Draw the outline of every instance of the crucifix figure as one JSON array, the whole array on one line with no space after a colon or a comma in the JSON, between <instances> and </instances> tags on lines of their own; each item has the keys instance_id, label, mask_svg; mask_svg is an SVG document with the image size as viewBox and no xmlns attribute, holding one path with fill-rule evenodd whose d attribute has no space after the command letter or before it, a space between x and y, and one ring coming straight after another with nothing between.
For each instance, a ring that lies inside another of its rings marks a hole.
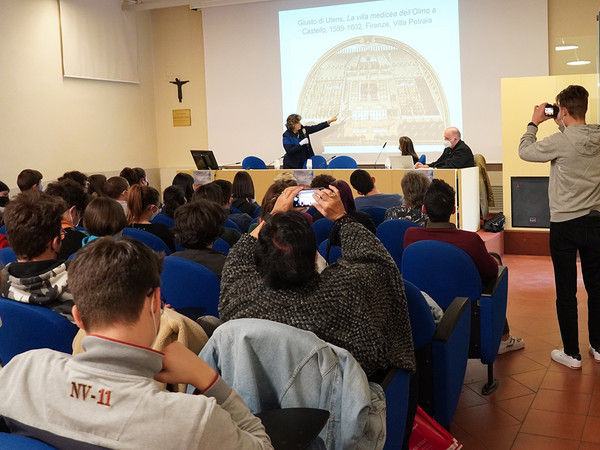
<instances>
[{"instance_id":1,"label":"crucifix figure","mask_svg":"<svg viewBox=\"0 0 600 450\"><path fill-rule=\"evenodd\" d=\"M181 81L179 78L175 78L175 81L170 81L171 84L173 84L177 85L178 91L178 97L180 104L182 101L182 86L187 83L189 82L189 80L185 81Z\"/></svg>"}]
</instances>

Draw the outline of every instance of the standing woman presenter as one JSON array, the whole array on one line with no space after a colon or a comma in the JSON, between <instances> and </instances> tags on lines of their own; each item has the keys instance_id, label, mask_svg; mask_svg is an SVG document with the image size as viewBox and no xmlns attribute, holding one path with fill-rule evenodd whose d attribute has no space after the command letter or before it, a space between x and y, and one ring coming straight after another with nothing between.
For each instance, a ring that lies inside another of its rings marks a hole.
<instances>
[{"instance_id":1,"label":"standing woman presenter","mask_svg":"<svg viewBox=\"0 0 600 450\"><path fill-rule=\"evenodd\" d=\"M317 132L327 127L338 119L337 114L328 120L318 124L310 126L303 126L301 123L302 117L297 114L292 114L288 116L285 124L287 129L283 134L283 146L286 153L284 157L283 164L283 169L301 169L308 158L315 156L310 143L309 135Z\"/></svg>"}]
</instances>

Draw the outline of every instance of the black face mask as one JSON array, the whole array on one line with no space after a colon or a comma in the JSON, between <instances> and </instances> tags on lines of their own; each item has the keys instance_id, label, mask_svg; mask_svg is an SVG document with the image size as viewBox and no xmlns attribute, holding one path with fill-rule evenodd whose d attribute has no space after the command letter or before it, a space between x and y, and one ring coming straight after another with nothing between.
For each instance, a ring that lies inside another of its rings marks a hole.
<instances>
[{"instance_id":1,"label":"black face mask","mask_svg":"<svg viewBox=\"0 0 600 450\"><path fill-rule=\"evenodd\" d=\"M9 201L9 197L0 197L0 207L4 207Z\"/></svg>"}]
</instances>

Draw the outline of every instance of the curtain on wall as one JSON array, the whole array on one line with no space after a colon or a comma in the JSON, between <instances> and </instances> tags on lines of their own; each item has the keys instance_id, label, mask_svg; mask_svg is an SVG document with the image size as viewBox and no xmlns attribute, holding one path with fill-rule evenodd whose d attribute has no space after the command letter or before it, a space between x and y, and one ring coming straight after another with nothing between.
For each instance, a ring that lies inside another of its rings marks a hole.
<instances>
[{"instance_id":1,"label":"curtain on wall","mask_svg":"<svg viewBox=\"0 0 600 450\"><path fill-rule=\"evenodd\" d=\"M60 13L62 48L63 73L65 77L87 78L91 79L139 83L136 22L135 13L121 10L121 0L60 0Z\"/></svg>"}]
</instances>

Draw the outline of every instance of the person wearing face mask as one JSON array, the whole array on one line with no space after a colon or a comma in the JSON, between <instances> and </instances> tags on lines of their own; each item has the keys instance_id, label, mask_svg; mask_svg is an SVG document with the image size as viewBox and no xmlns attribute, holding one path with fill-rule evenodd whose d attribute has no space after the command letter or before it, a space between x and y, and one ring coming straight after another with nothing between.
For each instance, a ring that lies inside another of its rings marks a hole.
<instances>
[{"instance_id":1,"label":"person wearing face mask","mask_svg":"<svg viewBox=\"0 0 600 450\"><path fill-rule=\"evenodd\" d=\"M74 299L72 313L77 325L88 334L80 342L85 351L74 356L48 349L31 350L14 357L0 372L0 429L35 438L58 448L183 449L273 449L261 420L252 415L240 396L205 362L179 341L171 342L159 351L152 348L164 326L161 297L160 276L163 258L138 241L127 237L119 238L101 237L78 251L69 268L69 277ZM196 389L194 395L170 392L162 389L157 382L170 384L189 384Z\"/></svg>"},{"instance_id":2,"label":"person wearing face mask","mask_svg":"<svg viewBox=\"0 0 600 450\"><path fill-rule=\"evenodd\" d=\"M577 253L579 253L584 283L588 296L588 313L589 353L596 362L600 362L600 254L600 124L586 124L585 116L587 111L589 94L583 86L570 85L556 96L556 105L542 103L534 107L532 118L519 144L519 155L522 160L533 162L551 162L548 191L550 207L550 231L549 242L555 277L557 313L563 348L553 350L550 355L553 360L572 369L580 369L582 364L579 346L577 293ZM539 124L551 118L559 127L559 131L540 141L536 138Z\"/></svg>"},{"instance_id":3,"label":"person wearing face mask","mask_svg":"<svg viewBox=\"0 0 600 450\"><path fill-rule=\"evenodd\" d=\"M298 114L292 114L287 117L285 126L286 130L283 134L283 146L286 153L283 160L283 169L301 169L306 161L315 154L311 146L309 135L322 130L338 119L337 114L328 120L318 124L310 126L305 126L301 124L302 117Z\"/></svg>"},{"instance_id":4,"label":"person wearing face mask","mask_svg":"<svg viewBox=\"0 0 600 450\"><path fill-rule=\"evenodd\" d=\"M62 243L57 259L66 259L72 254L81 248L83 239L88 235L77 229L79 225L88 201L88 197L82 185L71 179L64 179L49 184L45 191L49 195L62 198L66 204L67 208L64 212L61 225L62 227Z\"/></svg>"},{"instance_id":5,"label":"person wearing face mask","mask_svg":"<svg viewBox=\"0 0 600 450\"><path fill-rule=\"evenodd\" d=\"M67 269L69 262L57 258L61 245L61 224L64 212L67 208L63 199L37 190L29 190L20 194L7 204L4 214L7 237L11 247L17 256L17 261L6 265L2 271L3 282L0 291L0 296L17 301L45 306L74 321L71 315L72 296L68 288Z\"/></svg>"},{"instance_id":6,"label":"person wearing face mask","mask_svg":"<svg viewBox=\"0 0 600 450\"><path fill-rule=\"evenodd\" d=\"M152 219L160 212L161 208L159 197L159 192L153 187L134 184L130 187L127 199L127 211L128 227L144 230L153 234L162 239L173 253L175 250L175 241L174 236L168 226L162 223L151 223Z\"/></svg>"},{"instance_id":7,"label":"person wearing face mask","mask_svg":"<svg viewBox=\"0 0 600 450\"><path fill-rule=\"evenodd\" d=\"M3 216L4 208L7 204L9 201L9 194L10 190L9 188L4 182L0 181L0 225L4 224L3 220ZM0 248L4 248L2 241L0 237Z\"/></svg>"},{"instance_id":8,"label":"person wearing face mask","mask_svg":"<svg viewBox=\"0 0 600 450\"><path fill-rule=\"evenodd\" d=\"M439 159L436 161L427 165L418 162L415 164L415 168L421 168L456 169L472 167L475 165L472 151L466 143L461 140L461 134L457 127L449 127L444 131L443 136L445 149Z\"/></svg>"}]
</instances>

